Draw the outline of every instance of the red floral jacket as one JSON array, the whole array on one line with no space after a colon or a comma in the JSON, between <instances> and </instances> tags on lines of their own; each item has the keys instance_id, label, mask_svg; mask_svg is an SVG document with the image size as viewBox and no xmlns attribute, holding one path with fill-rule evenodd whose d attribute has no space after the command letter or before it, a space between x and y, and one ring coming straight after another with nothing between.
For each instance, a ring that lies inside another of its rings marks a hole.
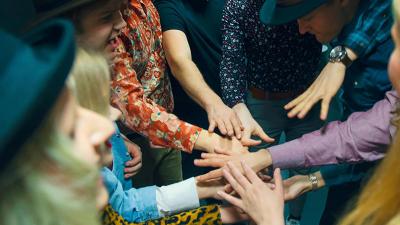
<instances>
[{"instance_id":1,"label":"red floral jacket","mask_svg":"<svg viewBox=\"0 0 400 225\"><path fill-rule=\"evenodd\" d=\"M200 128L180 120L175 115L168 113L173 111L173 98L169 78L166 72L166 61L162 45L162 34L159 17L158 13L151 0L129 0L128 7L122 12L127 25L121 32L119 36L112 41L116 56L113 61L112 70L112 92L111 103L122 111L123 116L122 120L127 127L149 138L150 142L154 145L169 147L182 150L187 152L191 152L202 128Z\"/></svg>"}]
</instances>

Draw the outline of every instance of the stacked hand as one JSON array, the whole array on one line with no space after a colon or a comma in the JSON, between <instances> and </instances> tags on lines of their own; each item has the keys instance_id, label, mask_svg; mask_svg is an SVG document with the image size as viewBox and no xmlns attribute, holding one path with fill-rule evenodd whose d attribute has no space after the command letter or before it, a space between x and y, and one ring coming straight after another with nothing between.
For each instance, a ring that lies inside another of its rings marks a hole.
<instances>
[{"instance_id":1,"label":"stacked hand","mask_svg":"<svg viewBox=\"0 0 400 225\"><path fill-rule=\"evenodd\" d=\"M264 149L257 152L251 153L238 153L224 150L216 149L215 153L202 153L202 159L198 159L194 161L194 165L201 167L213 167L220 168L200 176L196 178L201 181L205 181L215 179L223 176L222 172L224 167L226 168L226 164L229 162L238 166L239 166L241 161L246 162L253 170L258 172L263 169L268 167L271 163L271 157L269 152ZM239 169L242 167L238 167Z\"/></svg>"},{"instance_id":2,"label":"stacked hand","mask_svg":"<svg viewBox=\"0 0 400 225\"><path fill-rule=\"evenodd\" d=\"M239 118L235 111L227 106L220 100L217 103L207 106L206 109L208 115L209 125L208 131L212 133L217 126L221 133L222 134L231 137L235 136L237 139L241 139L243 128L242 123Z\"/></svg>"},{"instance_id":3,"label":"stacked hand","mask_svg":"<svg viewBox=\"0 0 400 225\"><path fill-rule=\"evenodd\" d=\"M261 144L261 140L265 141L266 142L272 142L275 140L271 138L263 131L263 130L261 126L256 122L249 111L247 107L244 103L239 103L233 107L234 112L235 111L244 127L242 138L240 139L242 144L246 146L254 146L260 144ZM255 140L251 139L251 135L257 136L262 139L260 140Z\"/></svg>"},{"instance_id":4,"label":"stacked hand","mask_svg":"<svg viewBox=\"0 0 400 225\"><path fill-rule=\"evenodd\" d=\"M238 167L231 163L228 163L228 168L223 170L225 179L228 181L234 190L241 198L238 198L222 191L217 192L221 197L233 205L239 208L249 215L254 222L259 225L283 225L284 194L282 180L279 169L274 170L274 178L275 182L271 185L265 184L246 163L242 162L241 165L244 175L239 171Z\"/></svg>"},{"instance_id":5,"label":"stacked hand","mask_svg":"<svg viewBox=\"0 0 400 225\"><path fill-rule=\"evenodd\" d=\"M304 93L284 106L285 110L290 110L288 117L292 118L296 116L301 119L304 118L311 108L318 102L322 100L321 106L320 119L322 120L326 120L328 114L329 106L331 99L335 96L342 84L344 79L346 67L341 63L328 63L324 68L318 77L308 89Z\"/></svg>"}]
</instances>

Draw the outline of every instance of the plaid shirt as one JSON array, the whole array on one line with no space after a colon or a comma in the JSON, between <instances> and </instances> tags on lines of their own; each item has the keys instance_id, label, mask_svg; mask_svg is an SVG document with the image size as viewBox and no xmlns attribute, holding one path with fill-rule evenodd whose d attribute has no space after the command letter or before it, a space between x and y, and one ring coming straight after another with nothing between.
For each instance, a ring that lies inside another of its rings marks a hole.
<instances>
[{"instance_id":1,"label":"plaid shirt","mask_svg":"<svg viewBox=\"0 0 400 225\"><path fill-rule=\"evenodd\" d=\"M112 43L116 56L113 62L113 73L111 85L112 93L111 101L113 105L120 109L123 115L122 120L125 125L134 131L148 137L152 145L169 147L189 152L191 152L201 130L201 128L192 125L180 120L174 115L169 113L173 108L173 98L170 85L170 81L166 72L166 61L162 45L162 34L159 16L151 0L130 0L127 7L123 12L124 19L127 23L127 27L121 31L121 33Z\"/></svg>"},{"instance_id":2,"label":"plaid shirt","mask_svg":"<svg viewBox=\"0 0 400 225\"><path fill-rule=\"evenodd\" d=\"M370 0L368 1L360 1L360 7L352 23L346 26L338 38L338 43L352 49L358 56L360 58L372 52L375 47L390 38L390 31L393 21L391 14L391 0Z\"/></svg>"}]
</instances>

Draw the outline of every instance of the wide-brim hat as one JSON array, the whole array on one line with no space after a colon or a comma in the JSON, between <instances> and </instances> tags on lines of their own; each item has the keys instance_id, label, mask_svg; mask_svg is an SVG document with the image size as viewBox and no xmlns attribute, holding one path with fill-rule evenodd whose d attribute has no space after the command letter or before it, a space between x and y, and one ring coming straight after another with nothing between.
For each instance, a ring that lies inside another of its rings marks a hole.
<instances>
[{"instance_id":1,"label":"wide-brim hat","mask_svg":"<svg viewBox=\"0 0 400 225\"><path fill-rule=\"evenodd\" d=\"M265 1L260 11L260 19L264 24L273 25L279 25L288 23L293 21L306 15L312 11L328 1L329 0L294 0L292 1L288 0L284 1L274 0L265 0Z\"/></svg>"},{"instance_id":2,"label":"wide-brim hat","mask_svg":"<svg viewBox=\"0 0 400 225\"><path fill-rule=\"evenodd\" d=\"M1 93L0 104L2 107L0 119L1 128L0 131L0 171L12 160L19 151L21 147L31 136L43 121L58 98L65 85L65 81L73 64L75 53L74 28L70 22L63 20L53 20L39 26L21 38L15 36L0 29L0 87Z\"/></svg>"},{"instance_id":3,"label":"wide-brim hat","mask_svg":"<svg viewBox=\"0 0 400 225\"><path fill-rule=\"evenodd\" d=\"M36 13L36 15L31 25L35 25L40 23L50 18L56 17L56 16L64 14L76 8L78 8L87 4L96 1L94 0L33 0L34 6Z\"/></svg>"}]
</instances>

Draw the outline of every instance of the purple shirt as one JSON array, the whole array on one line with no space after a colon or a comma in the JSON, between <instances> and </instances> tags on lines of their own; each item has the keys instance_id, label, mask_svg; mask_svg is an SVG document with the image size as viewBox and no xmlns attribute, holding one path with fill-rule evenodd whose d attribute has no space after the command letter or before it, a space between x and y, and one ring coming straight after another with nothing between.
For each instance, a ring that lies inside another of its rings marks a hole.
<instances>
[{"instance_id":1,"label":"purple shirt","mask_svg":"<svg viewBox=\"0 0 400 225\"><path fill-rule=\"evenodd\" d=\"M304 135L300 138L280 145L269 148L271 154L274 167L285 168L307 167L348 162L374 161L384 157L387 148L395 134L396 128L391 122L393 116L393 112L396 108L396 103L399 99L398 94L394 91L388 91L384 99L376 103L373 108L365 112L358 112L351 114L346 122L335 121L330 123L325 127L317 131Z\"/></svg>"}]
</instances>

